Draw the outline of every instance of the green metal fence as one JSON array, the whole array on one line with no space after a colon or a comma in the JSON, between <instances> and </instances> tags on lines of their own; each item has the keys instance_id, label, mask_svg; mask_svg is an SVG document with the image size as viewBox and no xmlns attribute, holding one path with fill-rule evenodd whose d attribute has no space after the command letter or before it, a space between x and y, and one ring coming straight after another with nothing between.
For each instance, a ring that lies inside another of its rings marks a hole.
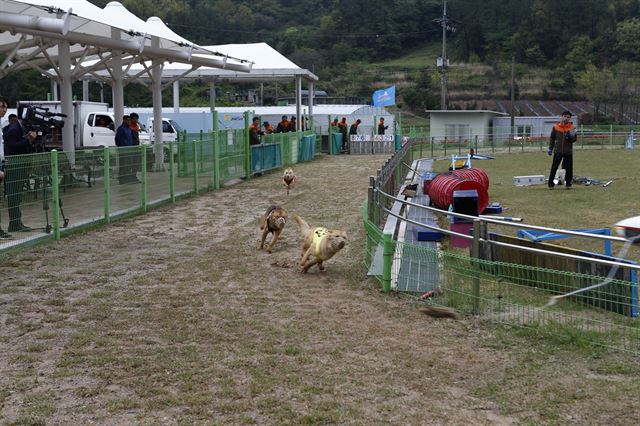
<instances>
[{"instance_id":1,"label":"green metal fence","mask_svg":"<svg viewBox=\"0 0 640 426\"><path fill-rule=\"evenodd\" d=\"M495 220L476 219L473 225L473 235L456 235L471 241L468 252L441 248L408 242L401 230L414 222L406 217L406 208L426 208L410 203L397 195L404 184L414 182L417 178L408 166L415 160L432 156L431 144L409 142L381 167L376 176L371 176L368 200L363 209L363 220L367 238L364 256L364 261L370 275L379 281L383 291L389 291L397 286L402 271L408 264L421 273L402 277L409 284L405 287L416 289L425 288L425 271L432 271L437 277L432 296L428 301L416 303L432 303L451 307L464 314L475 315L484 320L516 326L535 328L537 332L567 339L581 339L597 345L640 354L640 340L638 276L639 267L634 264L619 265L620 273L602 286L564 299L552 306L546 308L551 296L560 295L598 283L602 283L615 262L560 253L539 248L545 255L558 257L570 263L576 258L583 263L603 266L597 274L595 266L585 271L569 271L494 260L491 255L492 247L498 246L506 250L537 250L528 248L513 247L490 238L489 227L508 226ZM604 236L591 236L591 238L608 239L621 243L623 239ZM441 229L444 234L451 235L452 231ZM417 221L416 225L432 226Z\"/></svg>"},{"instance_id":2,"label":"green metal fence","mask_svg":"<svg viewBox=\"0 0 640 426\"><path fill-rule=\"evenodd\" d=\"M70 153L53 151L44 153L7 157L5 162L6 184L1 185L0 226L4 232L0 234L0 252L55 238L74 230L145 212L153 206L174 201L180 197L196 194L219 188L224 182L237 178L246 178L252 174L278 168L301 161L311 161L315 155L316 137L312 132L286 134L275 142L250 147L243 129L180 135L179 141L158 145L145 145L130 147L86 149Z\"/></svg>"}]
</instances>

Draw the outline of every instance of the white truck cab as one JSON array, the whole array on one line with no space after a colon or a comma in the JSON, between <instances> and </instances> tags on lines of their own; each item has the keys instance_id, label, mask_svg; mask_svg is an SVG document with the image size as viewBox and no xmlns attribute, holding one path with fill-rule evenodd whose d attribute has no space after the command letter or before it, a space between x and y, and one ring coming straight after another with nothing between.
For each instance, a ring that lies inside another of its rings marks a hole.
<instances>
[{"instance_id":1,"label":"white truck cab","mask_svg":"<svg viewBox=\"0 0 640 426\"><path fill-rule=\"evenodd\" d=\"M178 133L182 133L183 131L182 127L176 122L172 119L166 118L162 118L162 143L175 142L178 137ZM154 122L154 118L150 117L147 122L146 129L149 135L153 135Z\"/></svg>"}]
</instances>

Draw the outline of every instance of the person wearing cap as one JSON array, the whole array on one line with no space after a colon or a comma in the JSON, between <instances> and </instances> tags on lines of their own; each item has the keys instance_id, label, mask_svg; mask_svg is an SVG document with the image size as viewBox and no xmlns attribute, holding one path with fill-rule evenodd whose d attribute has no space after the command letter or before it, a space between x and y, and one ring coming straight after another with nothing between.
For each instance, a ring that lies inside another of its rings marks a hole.
<instances>
[{"instance_id":1,"label":"person wearing cap","mask_svg":"<svg viewBox=\"0 0 640 426\"><path fill-rule=\"evenodd\" d=\"M274 133L274 129L272 125L267 121L265 121L263 125L266 134L270 134Z\"/></svg>"},{"instance_id":2,"label":"person wearing cap","mask_svg":"<svg viewBox=\"0 0 640 426\"><path fill-rule=\"evenodd\" d=\"M548 155L553 157L551 168L548 181L548 188L553 190L555 185L554 181L556 173L561 162L565 171L565 181L566 189L572 188L573 168L573 143L577 140L576 129L571 120L572 115L570 111L564 111L560 122L556 123L552 129L549 142Z\"/></svg>"}]
</instances>

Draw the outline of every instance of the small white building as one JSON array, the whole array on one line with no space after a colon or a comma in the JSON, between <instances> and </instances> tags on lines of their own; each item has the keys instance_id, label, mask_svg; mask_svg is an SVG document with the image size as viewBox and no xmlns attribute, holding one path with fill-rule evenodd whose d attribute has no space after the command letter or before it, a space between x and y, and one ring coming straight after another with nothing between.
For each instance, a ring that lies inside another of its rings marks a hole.
<instances>
[{"instance_id":1,"label":"small white building","mask_svg":"<svg viewBox=\"0 0 640 426\"><path fill-rule=\"evenodd\" d=\"M510 117L496 117L493 121L493 133L496 140L501 140L508 139L512 133L516 138L526 137L527 138L548 138L554 125L561 120L561 116L518 116L514 117L514 129L511 133L511 124ZM578 116L573 116L571 121L578 128Z\"/></svg>"},{"instance_id":2,"label":"small white building","mask_svg":"<svg viewBox=\"0 0 640 426\"><path fill-rule=\"evenodd\" d=\"M472 141L477 135L479 143L484 143L490 141L492 136L492 125L495 118L508 115L500 112L487 110L426 110L430 115L430 135L437 140L442 140L446 138L448 140L459 139Z\"/></svg>"},{"instance_id":3,"label":"small white building","mask_svg":"<svg viewBox=\"0 0 640 426\"><path fill-rule=\"evenodd\" d=\"M561 116L514 116L514 130L511 129L511 117L505 113L487 110L427 110L430 115L431 136L438 140L443 140L446 136L447 140L458 139L472 141L477 137L479 145L490 142L500 145L512 137L519 139L524 137L536 139L548 137L554 124L561 120ZM578 126L578 117L573 115L572 120L574 125Z\"/></svg>"}]
</instances>

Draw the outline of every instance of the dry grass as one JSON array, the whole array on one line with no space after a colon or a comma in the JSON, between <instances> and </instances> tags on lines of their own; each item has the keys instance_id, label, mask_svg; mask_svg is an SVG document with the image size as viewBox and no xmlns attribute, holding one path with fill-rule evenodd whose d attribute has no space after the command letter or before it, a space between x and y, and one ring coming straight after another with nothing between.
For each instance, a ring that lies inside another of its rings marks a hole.
<instances>
[{"instance_id":1,"label":"dry grass","mask_svg":"<svg viewBox=\"0 0 640 426\"><path fill-rule=\"evenodd\" d=\"M367 278L363 266L364 234L359 214L369 177L383 163L384 157L325 157L315 162L295 167L300 181L288 199L279 185L278 173L155 211L150 214L25 252L0 266L3 278L0 290L0 422L10 424L426 424L597 423L624 424L639 416L638 364L627 356L579 348L563 342L549 341L531 332L513 332L469 318L456 322L431 319L421 314L411 302L381 295L378 286ZM292 265L300 252L297 226L290 221L272 255L257 251L259 215L274 202L314 223L347 230L351 243L326 265L327 270L303 275Z\"/></svg>"}]
</instances>

